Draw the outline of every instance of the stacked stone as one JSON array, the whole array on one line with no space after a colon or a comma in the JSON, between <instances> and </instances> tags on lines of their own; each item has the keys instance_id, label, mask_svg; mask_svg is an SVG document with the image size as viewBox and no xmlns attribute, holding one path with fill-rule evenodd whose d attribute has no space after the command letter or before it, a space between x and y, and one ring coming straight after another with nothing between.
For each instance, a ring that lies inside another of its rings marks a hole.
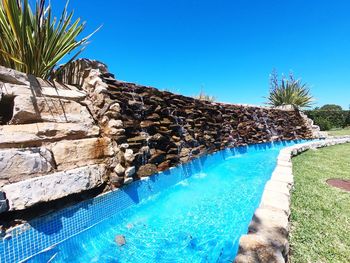
<instances>
[{"instance_id":1,"label":"stacked stone","mask_svg":"<svg viewBox=\"0 0 350 263\"><path fill-rule=\"evenodd\" d=\"M0 197L1 201L0 212L25 209L39 203L56 200L71 194L80 193L101 186L104 182L106 171L105 159L114 155L109 138L100 136L100 129L83 102L87 98L87 93L73 86L56 83L49 83L41 79L6 68L0 66L0 113L1 117L0 134L0 186L1 190Z\"/></svg>"},{"instance_id":2,"label":"stacked stone","mask_svg":"<svg viewBox=\"0 0 350 263\"><path fill-rule=\"evenodd\" d=\"M109 73L106 67L101 67L101 63L93 61L89 64L86 60L77 60L73 66L79 69L83 69L84 73L70 67L70 71L85 77L80 88L88 94L84 102L101 128L102 137L107 137L111 140L115 154L108 162L108 182L112 188L121 186L139 178L146 177L182 162L186 162L203 154L220 150L229 147L280 140L305 139L313 136L309 126L300 114L292 109L286 110L240 105L224 104L198 100L164 91L160 91L154 88L116 80L113 74ZM66 76L67 81L72 78Z\"/></svg>"},{"instance_id":3,"label":"stacked stone","mask_svg":"<svg viewBox=\"0 0 350 263\"><path fill-rule=\"evenodd\" d=\"M57 82L52 83L12 70L0 67L1 98L0 103L0 187L6 194L10 210L24 209L38 203L51 201L68 195L106 185L106 190L120 187L140 178L148 176L204 154L230 147L280 140L305 139L314 137L310 125L300 113L293 110L286 110L240 105L224 104L198 100L149 87L116 80L103 63L84 59L75 61L63 70L59 79L66 81L64 85ZM62 189L59 194L50 188Z\"/></svg>"},{"instance_id":4,"label":"stacked stone","mask_svg":"<svg viewBox=\"0 0 350 263\"><path fill-rule=\"evenodd\" d=\"M119 145L127 145L132 150L135 158L131 165L135 168L137 177L148 176L157 171L161 171L175 165L180 162L185 162L205 153L209 153L229 147L280 140L304 139L312 137L312 133L302 116L297 112L293 111L238 105L221 104L198 100L149 87L124 82L120 82L105 74L101 74L101 78L107 86L104 106L108 100L107 107L100 105L104 114L102 123L108 123L103 130L113 136L113 140ZM107 110L110 105L114 105L118 103L118 114L113 114Z\"/></svg>"},{"instance_id":5,"label":"stacked stone","mask_svg":"<svg viewBox=\"0 0 350 263\"><path fill-rule=\"evenodd\" d=\"M108 86L102 78L102 74L105 78L109 77L113 78L114 76L107 72L106 68L101 68L101 64L93 62L88 68L85 60L81 60L83 67L77 62L74 63L79 67L84 69L84 73L79 75L85 75L82 84L82 89L88 94L86 98L82 103L87 107L100 128L101 128L101 136L108 139L111 142L110 145L113 149L113 156L105 160L105 164L107 164L107 170L105 176L105 181L112 189L132 182L135 172L135 166L133 165L134 155L132 150L127 143L120 143L119 137L124 136L125 132L123 121L121 119L121 107L118 102L111 99L108 90Z\"/></svg>"}]
</instances>

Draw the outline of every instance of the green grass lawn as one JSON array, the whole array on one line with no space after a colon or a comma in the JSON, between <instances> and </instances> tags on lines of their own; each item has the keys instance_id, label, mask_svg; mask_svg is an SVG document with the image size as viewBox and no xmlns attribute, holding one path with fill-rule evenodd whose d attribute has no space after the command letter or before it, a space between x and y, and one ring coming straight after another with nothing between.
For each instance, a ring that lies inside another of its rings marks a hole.
<instances>
[{"instance_id":1,"label":"green grass lawn","mask_svg":"<svg viewBox=\"0 0 350 263\"><path fill-rule=\"evenodd\" d=\"M295 182L295 186L292 196L292 210L291 217L292 227L290 236L291 250L291 263L306 263L310 262L317 263L332 263L340 262L345 263L350 262L350 193L331 187L326 184L326 179L331 178L345 178L350 179L350 144L344 144L316 150L310 150L305 153L293 158L293 169Z\"/></svg>"},{"instance_id":2,"label":"green grass lawn","mask_svg":"<svg viewBox=\"0 0 350 263\"><path fill-rule=\"evenodd\" d=\"M349 127L342 129L338 129L327 131L330 136L337 136L350 135L350 127Z\"/></svg>"}]
</instances>

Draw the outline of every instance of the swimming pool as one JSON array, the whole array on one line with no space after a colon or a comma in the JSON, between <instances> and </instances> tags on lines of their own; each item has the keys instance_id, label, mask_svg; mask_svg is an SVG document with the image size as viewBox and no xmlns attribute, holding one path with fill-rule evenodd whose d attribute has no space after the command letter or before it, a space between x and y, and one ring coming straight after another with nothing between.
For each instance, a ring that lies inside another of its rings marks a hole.
<instances>
[{"instance_id":1,"label":"swimming pool","mask_svg":"<svg viewBox=\"0 0 350 263\"><path fill-rule=\"evenodd\" d=\"M151 177L131 184L119 191L106 194L93 200L77 206L66 216L51 215L46 218L37 219L30 223L31 231L37 231L36 241L17 235L8 240L3 240L1 245L3 262L11 262L15 258L29 262L193 262L231 262L237 253L240 236L246 233L254 211L258 207L265 184L270 178L276 164L276 159L281 148L303 141L290 141L228 149L208 155ZM116 243L116 235L125 237L126 244L121 246ZM16 245L24 250L22 252L11 247ZM33 246L32 251L23 248L27 246ZM45 243L34 245L30 243L41 242ZM55 240L54 235L60 235Z\"/></svg>"}]
</instances>

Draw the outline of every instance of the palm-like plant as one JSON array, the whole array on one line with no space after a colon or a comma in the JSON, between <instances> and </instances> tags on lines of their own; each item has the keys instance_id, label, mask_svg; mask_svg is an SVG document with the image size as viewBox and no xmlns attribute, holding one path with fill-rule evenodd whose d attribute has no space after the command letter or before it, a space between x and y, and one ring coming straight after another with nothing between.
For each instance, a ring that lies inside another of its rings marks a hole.
<instances>
[{"instance_id":1,"label":"palm-like plant","mask_svg":"<svg viewBox=\"0 0 350 263\"><path fill-rule=\"evenodd\" d=\"M74 59L85 47L89 38L92 34L80 40L76 40L85 27L85 22L80 23L80 19L73 20L73 12L68 13L67 10L68 1L59 19L52 17L51 4L46 5L44 0L37 0L34 13L32 10L28 0L0 0L0 65L11 68L43 78L49 78L54 70L58 62L70 52L77 50L70 61Z\"/></svg>"},{"instance_id":2,"label":"palm-like plant","mask_svg":"<svg viewBox=\"0 0 350 263\"><path fill-rule=\"evenodd\" d=\"M288 77L290 79L282 78L280 83L280 85L278 81L277 76L274 72L271 78L271 87L270 92L268 98L268 104L276 107L279 106L291 105L295 108L304 108L311 107L313 103L313 98L310 93L310 91L306 84L301 82L301 80L295 80L292 74Z\"/></svg>"}]
</instances>

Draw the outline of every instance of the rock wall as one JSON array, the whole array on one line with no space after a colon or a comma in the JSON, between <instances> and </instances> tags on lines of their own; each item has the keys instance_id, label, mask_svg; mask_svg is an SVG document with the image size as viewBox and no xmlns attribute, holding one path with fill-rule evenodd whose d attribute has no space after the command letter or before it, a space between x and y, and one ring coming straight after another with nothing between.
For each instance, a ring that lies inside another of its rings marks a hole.
<instances>
[{"instance_id":1,"label":"rock wall","mask_svg":"<svg viewBox=\"0 0 350 263\"><path fill-rule=\"evenodd\" d=\"M106 70L101 71L97 67L82 75L87 76L82 87L88 94L89 98L86 103L95 119L98 120L102 133L117 145L117 154L111 162L110 180L114 186L118 187L135 179L153 174L158 171L164 170L181 162L186 162L200 155L225 148L278 140L306 139L313 137L312 125L303 114L293 110L275 109L251 106L214 103L203 101L140 85L115 80L113 75ZM75 65L80 69L85 68L77 61ZM86 66L86 60L81 63Z\"/></svg>"},{"instance_id":2,"label":"rock wall","mask_svg":"<svg viewBox=\"0 0 350 263\"><path fill-rule=\"evenodd\" d=\"M4 199L9 205L2 210L13 210L24 209L41 202L45 202L90 189L105 184L106 190L115 188L189 160L198 156L225 148L278 140L306 139L314 136L311 122L302 114L293 110L275 109L251 106L214 103L199 100L148 87L116 80L104 64L96 61L77 60L62 71L59 79L67 83L64 85L56 82L52 84L18 72L0 67L0 84L1 90L0 111L1 122L0 131L0 185L5 195ZM54 187L63 191L54 191ZM19 191L14 189L27 189Z\"/></svg>"},{"instance_id":3,"label":"rock wall","mask_svg":"<svg viewBox=\"0 0 350 263\"><path fill-rule=\"evenodd\" d=\"M105 183L106 170L105 159L114 155L110 139L101 137L100 128L90 113L88 109L82 102L87 97L87 93L72 86L55 83L49 83L40 79L9 69L0 66L0 203L0 212L25 209L39 203L55 200L71 194L78 193L101 186Z\"/></svg>"}]
</instances>

